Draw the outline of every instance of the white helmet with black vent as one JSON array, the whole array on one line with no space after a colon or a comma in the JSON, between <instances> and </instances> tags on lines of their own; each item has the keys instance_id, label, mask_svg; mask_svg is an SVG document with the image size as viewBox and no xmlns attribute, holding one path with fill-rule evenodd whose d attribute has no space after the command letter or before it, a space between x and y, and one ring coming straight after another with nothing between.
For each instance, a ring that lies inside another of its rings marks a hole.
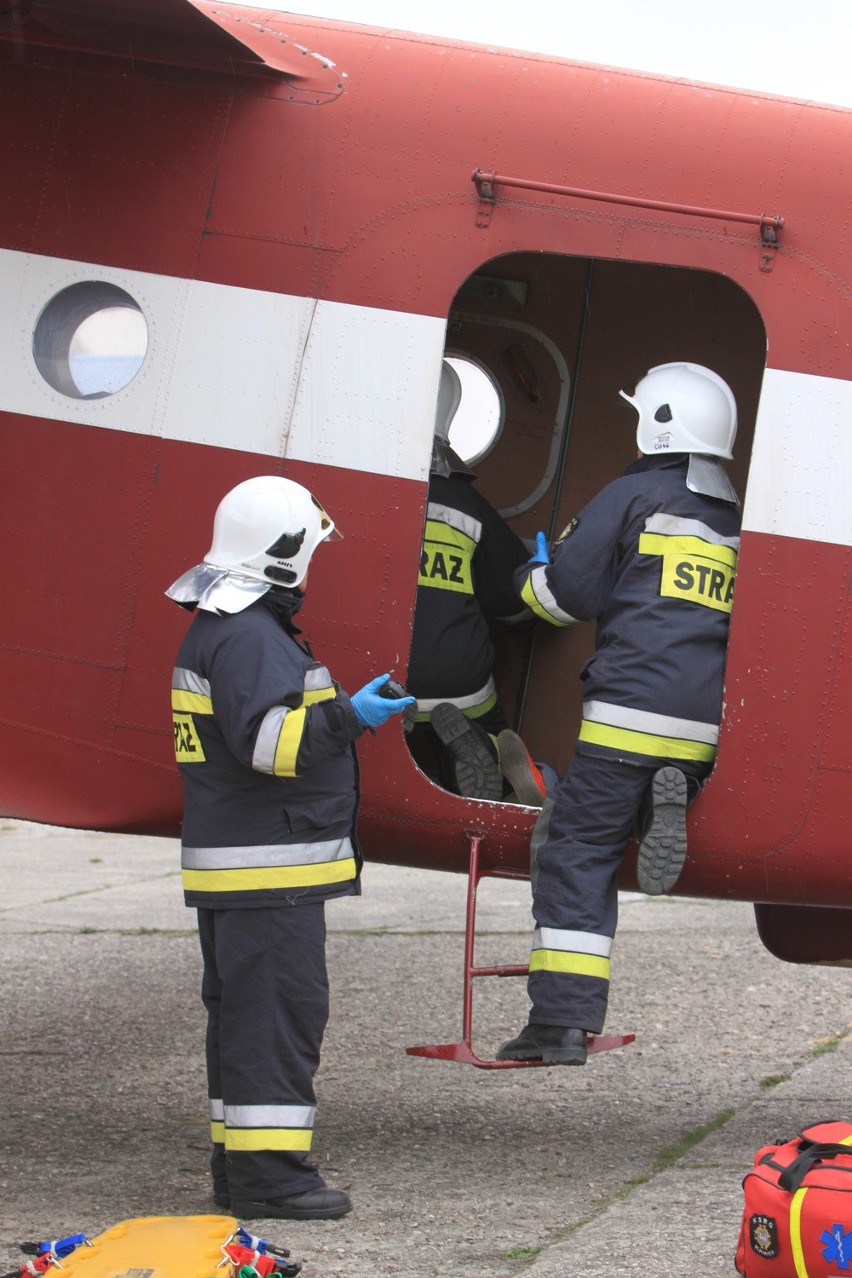
<instances>
[{"instance_id":1,"label":"white helmet with black vent","mask_svg":"<svg viewBox=\"0 0 852 1278\"><path fill-rule=\"evenodd\" d=\"M212 544L202 563L185 573L165 593L180 604L195 604L208 611L231 613L239 612L276 585L293 588L303 583L315 548L329 536L341 537L327 513L304 486L280 476L258 476L236 486L221 501L215 513Z\"/></svg>"},{"instance_id":2,"label":"white helmet with black vent","mask_svg":"<svg viewBox=\"0 0 852 1278\"><path fill-rule=\"evenodd\" d=\"M731 459L737 427L737 411L734 396L726 382L709 368L694 363L676 362L653 367L638 383L632 396L621 390L620 395L638 410L637 444L642 453L652 455L663 453L685 453Z\"/></svg>"}]
</instances>

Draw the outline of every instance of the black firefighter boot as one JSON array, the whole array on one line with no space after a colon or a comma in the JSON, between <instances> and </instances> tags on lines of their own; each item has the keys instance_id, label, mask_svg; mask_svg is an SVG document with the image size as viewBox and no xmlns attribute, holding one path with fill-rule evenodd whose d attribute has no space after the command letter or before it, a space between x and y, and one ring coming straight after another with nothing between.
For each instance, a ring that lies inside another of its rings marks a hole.
<instances>
[{"instance_id":1,"label":"black firefighter boot","mask_svg":"<svg viewBox=\"0 0 852 1278\"><path fill-rule=\"evenodd\" d=\"M476 722L468 718L451 702L443 702L433 708L430 715L431 726L448 753L456 791L464 797L501 801L503 794L503 778L497 760L497 752L488 735Z\"/></svg>"},{"instance_id":2,"label":"black firefighter boot","mask_svg":"<svg viewBox=\"0 0 852 1278\"><path fill-rule=\"evenodd\" d=\"M685 818L687 803L687 778L677 767L669 766L657 770L651 782L651 800L652 808L650 822L640 845L637 864L637 879L640 890L648 895L661 895L669 893L673 889L683 867L687 851L686 823Z\"/></svg>"}]
</instances>

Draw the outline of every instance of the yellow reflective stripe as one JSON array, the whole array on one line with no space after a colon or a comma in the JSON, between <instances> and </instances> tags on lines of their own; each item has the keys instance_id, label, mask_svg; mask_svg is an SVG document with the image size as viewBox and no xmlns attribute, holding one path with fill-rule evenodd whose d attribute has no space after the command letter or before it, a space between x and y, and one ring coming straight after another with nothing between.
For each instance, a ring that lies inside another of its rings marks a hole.
<instances>
[{"instance_id":1,"label":"yellow reflective stripe","mask_svg":"<svg viewBox=\"0 0 852 1278\"><path fill-rule=\"evenodd\" d=\"M286 712L278 739L273 762L273 775L291 777L296 777L296 761L305 726L306 708L303 706Z\"/></svg>"},{"instance_id":2,"label":"yellow reflective stripe","mask_svg":"<svg viewBox=\"0 0 852 1278\"><path fill-rule=\"evenodd\" d=\"M225 1131L224 1142L226 1150L235 1151L308 1151L311 1147L313 1129L299 1128L295 1129L279 1128L266 1129L262 1128L236 1129L229 1128Z\"/></svg>"},{"instance_id":3,"label":"yellow reflective stripe","mask_svg":"<svg viewBox=\"0 0 852 1278\"><path fill-rule=\"evenodd\" d=\"M296 777L296 762L304 731L307 707L336 697L336 689L332 686L304 692L301 706L285 713L275 750L272 772L275 776Z\"/></svg>"},{"instance_id":4,"label":"yellow reflective stripe","mask_svg":"<svg viewBox=\"0 0 852 1278\"><path fill-rule=\"evenodd\" d=\"M223 1120L211 1120L210 1129L211 1140L213 1143L222 1144L225 1142L225 1125Z\"/></svg>"},{"instance_id":5,"label":"yellow reflective stripe","mask_svg":"<svg viewBox=\"0 0 852 1278\"><path fill-rule=\"evenodd\" d=\"M573 623L576 619L560 608L547 583L544 566L537 566L530 571L521 589L521 597L524 603L538 616L552 625L563 627ZM539 581L541 594L536 591L536 581Z\"/></svg>"},{"instance_id":6,"label":"yellow reflective stripe","mask_svg":"<svg viewBox=\"0 0 852 1278\"><path fill-rule=\"evenodd\" d=\"M650 756L708 762L713 762L716 756L716 746L705 743L673 737L655 735L583 720L579 735L580 740L615 750Z\"/></svg>"},{"instance_id":7,"label":"yellow reflective stripe","mask_svg":"<svg viewBox=\"0 0 852 1278\"><path fill-rule=\"evenodd\" d=\"M334 687L327 687L316 690L310 691L306 690L303 695L302 704L307 706L328 700L336 698L336 691Z\"/></svg>"},{"instance_id":8,"label":"yellow reflective stripe","mask_svg":"<svg viewBox=\"0 0 852 1278\"><path fill-rule=\"evenodd\" d=\"M442 521L427 519L425 524L424 535L424 541L428 540L440 544L444 544L456 548L469 556L473 555L477 545L476 540L462 531Z\"/></svg>"},{"instance_id":9,"label":"yellow reflective stripe","mask_svg":"<svg viewBox=\"0 0 852 1278\"><path fill-rule=\"evenodd\" d=\"M536 949L530 954L529 971L548 971L566 973L596 977L606 981L610 980L611 961L607 958L587 954L548 949Z\"/></svg>"},{"instance_id":10,"label":"yellow reflective stripe","mask_svg":"<svg viewBox=\"0 0 852 1278\"><path fill-rule=\"evenodd\" d=\"M805 1186L795 1192L790 1207L790 1234L791 1246L797 1278L809 1278L803 1250L801 1235L801 1215L804 1196L808 1191Z\"/></svg>"},{"instance_id":11,"label":"yellow reflective stripe","mask_svg":"<svg viewBox=\"0 0 852 1278\"><path fill-rule=\"evenodd\" d=\"M521 597L523 601L536 615L545 620L551 622L554 620L544 607L539 603L531 584L531 580L528 576L523 585L521 592Z\"/></svg>"},{"instance_id":12,"label":"yellow reflective stripe","mask_svg":"<svg viewBox=\"0 0 852 1278\"><path fill-rule=\"evenodd\" d=\"M521 598L533 612L535 615L553 625L560 626L565 626L569 623L553 615L538 599L533 588L531 576L528 576L521 590Z\"/></svg>"},{"instance_id":13,"label":"yellow reflective stripe","mask_svg":"<svg viewBox=\"0 0 852 1278\"><path fill-rule=\"evenodd\" d=\"M356 869L354 857L341 860L303 865L211 870L182 869L182 881L184 889L190 891L214 892L251 891L323 885L355 879Z\"/></svg>"},{"instance_id":14,"label":"yellow reflective stripe","mask_svg":"<svg viewBox=\"0 0 852 1278\"><path fill-rule=\"evenodd\" d=\"M212 699L208 696L184 690L172 688L172 707L173 711L185 713L195 713L209 715L213 713Z\"/></svg>"},{"instance_id":15,"label":"yellow reflective stripe","mask_svg":"<svg viewBox=\"0 0 852 1278\"><path fill-rule=\"evenodd\" d=\"M737 550L731 547L719 545L706 541L699 537L684 535L668 535L643 532L639 539L639 553L666 556L687 556L705 558L735 569L737 561Z\"/></svg>"}]
</instances>

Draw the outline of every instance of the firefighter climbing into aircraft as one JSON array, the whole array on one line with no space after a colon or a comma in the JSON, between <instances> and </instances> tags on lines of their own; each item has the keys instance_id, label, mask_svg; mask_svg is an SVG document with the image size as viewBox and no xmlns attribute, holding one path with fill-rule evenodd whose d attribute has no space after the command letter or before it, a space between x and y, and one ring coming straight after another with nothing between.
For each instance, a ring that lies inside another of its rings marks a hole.
<instances>
[{"instance_id":1,"label":"firefighter climbing into aircraft","mask_svg":"<svg viewBox=\"0 0 852 1278\"><path fill-rule=\"evenodd\" d=\"M182 575L165 593L185 608L198 610L179 649L173 676L172 697L176 755L183 783L182 876L186 904L197 909L203 964L202 997L207 1013L206 1053L212 1146L211 1167L215 1203L239 1218L328 1219L345 1215L353 1206L346 1191L328 1187L309 1157L316 1104L313 1082L328 1014L324 901L358 892L361 860L354 832L359 785L354 743L366 728L376 729L414 702L412 697L388 698L386 674L373 679L350 698L313 653L294 621L303 603L309 564L318 545L337 534L334 523L307 489L281 476L259 476L240 483L221 500L215 515L212 546L203 562Z\"/></svg>"},{"instance_id":2,"label":"firefighter climbing into aircraft","mask_svg":"<svg viewBox=\"0 0 852 1278\"><path fill-rule=\"evenodd\" d=\"M518 602L513 573L529 559L529 549L474 486L474 475L449 444L449 430L463 395L459 375L445 358L442 366L410 655L406 687L417 699L416 709L406 715L409 744L418 763L442 785L463 796L491 800L509 799L541 807L546 786L519 737L511 731L498 699L493 674L495 654L489 623L495 619L511 624L531 619L531 612Z\"/></svg>"},{"instance_id":3,"label":"firefighter climbing into aircraft","mask_svg":"<svg viewBox=\"0 0 852 1278\"><path fill-rule=\"evenodd\" d=\"M740 532L738 500L720 459L731 459L737 424L736 404L730 388L714 371L694 363L671 363L652 368L624 398L638 410L638 458L579 513L550 551L541 533L536 554L515 574L521 597L537 616L559 627L596 619L596 651L583 670L583 717L576 749L565 775L542 809L532 838L534 932L527 989L532 1003L527 1026L498 1051L498 1060L541 1060L568 1065L585 1064L588 1033L599 1034L604 1024L617 911L617 876L631 832L648 822L637 859L640 890L657 895L672 890L687 854L685 808L713 767L721 717L724 666Z\"/></svg>"}]
</instances>

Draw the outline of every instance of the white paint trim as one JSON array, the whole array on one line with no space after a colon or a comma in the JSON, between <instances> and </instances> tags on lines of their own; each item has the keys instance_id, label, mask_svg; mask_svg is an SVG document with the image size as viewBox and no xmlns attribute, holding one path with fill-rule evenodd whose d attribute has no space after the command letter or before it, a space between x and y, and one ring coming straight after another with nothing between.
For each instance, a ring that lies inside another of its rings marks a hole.
<instances>
[{"instance_id":1,"label":"white paint trim","mask_svg":"<svg viewBox=\"0 0 852 1278\"><path fill-rule=\"evenodd\" d=\"M843 380L772 369L765 370L743 513L743 530L852 546L852 487L852 382Z\"/></svg>"},{"instance_id":2,"label":"white paint trim","mask_svg":"<svg viewBox=\"0 0 852 1278\"><path fill-rule=\"evenodd\" d=\"M419 481L427 478L446 323L444 319L162 276L0 249L0 411L352 469ZM744 509L744 530L852 546L852 503L849 499L849 477L852 473L852 382L773 369L765 372ZM149 328L148 352L139 373L125 389L102 400L74 400L53 390L40 376L32 355L32 334L42 309L64 287L94 278L124 288L141 307Z\"/></svg>"},{"instance_id":3,"label":"white paint trim","mask_svg":"<svg viewBox=\"0 0 852 1278\"><path fill-rule=\"evenodd\" d=\"M446 322L437 318L277 294L0 250L0 410L127 432L420 480L427 477ZM126 290L141 307L149 329L148 353L139 373L126 388L104 399L78 400L57 393L43 380L32 357L32 333L43 308L61 289L86 280L104 280Z\"/></svg>"}]
</instances>

